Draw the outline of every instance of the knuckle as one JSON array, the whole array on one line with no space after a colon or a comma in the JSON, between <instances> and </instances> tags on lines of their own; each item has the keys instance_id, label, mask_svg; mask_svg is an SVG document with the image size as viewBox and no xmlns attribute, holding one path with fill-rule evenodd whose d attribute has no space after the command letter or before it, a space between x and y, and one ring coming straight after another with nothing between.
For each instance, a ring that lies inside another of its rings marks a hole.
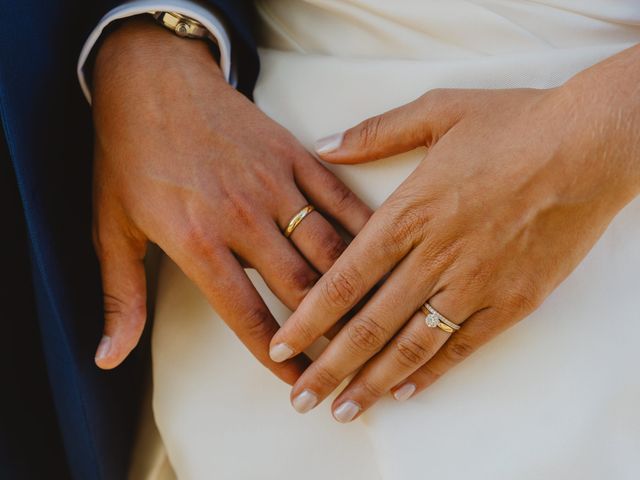
<instances>
[{"instance_id":1,"label":"knuckle","mask_svg":"<svg viewBox=\"0 0 640 480\"><path fill-rule=\"evenodd\" d=\"M198 223L191 223L185 227L179 236L181 241L181 247L199 258L209 263L211 267L218 267L224 250L221 244L217 241L216 233L211 226Z\"/></svg>"},{"instance_id":2,"label":"knuckle","mask_svg":"<svg viewBox=\"0 0 640 480\"><path fill-rule=\"evenodd\" d=\"M112 318L118 318L122 316L126 308L126 302L119 296L106 292L104 292L103 297L103 308L105 316Z\"/></svg>"},{"instance_id":3,"label":"knuckle","mask_svg":"<svg viewBox=\"0 0 640 480\"><path fill-rule=\"evenodd\" d=\"M313 367L313 376L316 382L326 388L332 388L340 384L342 380L333 372L330 368L316 362Z\"/></svg>"},{"instance_id":4,"label":"knuckle","mask_svg":"<svg viewBox=\"0 0 640 480\"><path fill-rule=\"evenodd\" d=\"M285 327L287 332L286 337L287 338L286 342L297 350L303 350L314 342L323 332L319 332L316 326L304 317L300 318L300 317L295 318L291 317L286 323Z\"/></svg>"},{"instance_id":5,"label":"knuckle","mask_svg":"<svg viewBox=\"0 0 640 480\"><path fill-rule=\"evenodd\" d=\"M466 255L466 265L464 271L459 273L461 288L467 291L477 292L486 290L486 287L494 284L495 273L497 269L493 261L482 261L478 259L474 259L471 255ZM459 256L461 252L468 250L463 247L453 252L455 256Z\"/></svg>"},{"instance_id":6,"label":"knuckle","mask_svg":"<svg viewBox=\"0 0 640 480\"><path fill-rule=\"evenodd\" d=\"M415 243L420 235L424 222L421 216L413 209L408 209L403 212L401 216L397 219L395 227L395 237L391 237L398 243L406 243L408 242Z\"/></svg>"},{"instance_id":7,"label":"knuckle","mask_svg":"<svg viewBox=\"0 0 640 480\"><path fill-rule=\"evenodd\" d=\"M324 282L322 282L322 293L328 306L337 310L345 310L351 308L358 299L361 293L361 286L362 282L359 275L355 269L351 268L329 274Z\"/></svg>"},{"instance_id":8,"label":"knuckle","mask_svg":"<svg viewBox=\"0 0 640 480\"><path fill-rule=\"evenodd\" d=\"M391 250L389 254L396 254L403 252L407 249L420 243L423 238L423 231L426 220L415 208L400 208L392 213L393 221L385 223L384 237L386 238L385 247Z\"/></svg>"},{"instance_id":9,"label":"knuckle","mask_svg":"<svg viewBox=\"0 0 640 480\"><path fill-rule=\"evenodd\" d=\"M467 358L473 353L475 349L471 343L467 340L458 338L452 341L445 346L444 352L448 360L452 363L458 363Z\"/></svg>"},{"instance_id":10,"label":"knuckle","mask_svg":"<svg viewBox=\"0 0 640 480\"><path fill-rule=\"evenodd\" d=\"M318 277L313 271L305 266L306 267L298 267L290 270L287 276L287 282L289 290L294 294L295 299L298 304L301 302L317 281Z\"/></svg>"},{"instance_id":11,"label":"knuckle","mask_svg":"<svg viewBox=\"0 0 640 480\"><path fill-rule=\"evenodd\" d=\"M444 108L454 107L456 103L461 96L461 92L459 90L448 88L436 88L426 92L420 99L427 112L440 111Z\"/></svg>"},{"instance_id":12,"label":"knuckle","mask_svg":"<svg viewBox=\"0 0 640 480\"><path fill-rule=\"evenodd\" d=\"M187 226L185 227L182 233L183 244L188 248L201 256L209 257L212 249L211 234L206 227L205 227L200 223L196 222L192 222Z\"/></svg>"},{"instance_id":13,"label":"knuckle","mask_svg":"<svg viewBox=\"0 0 640 480\"><path fill-rule=\"evenodd\" d=\"M506 298L504 303L506 308L510 311L521 313L519 312L531 311L535 309L535 302L530 296L525 293L519 292L513 292L508 294Z\"/></svg>"},{"instance_id":14,"label":"knuckle","mask_svg":"<svg viewBox=\"0 0 640 480\"><path fill-rule=\"evenodd\" d=\"M394 343L396 359L403 367L410 369L414 369L424 363L428 358L428 350L421 343L418 339L408 335L402 335Z\"/></svg>"},{"instance_id":15,"label":"knuckle","mask_svg":"<svg viewBox=\"0 0 640 480\"><path fill-rule=\"evenodd\" d=\"M334 177L333 179L328 187L330 190L331 197L333 200L334 211L339 214L349 210L354 204L357 198L353 192L344 184Z\"/></svg>"},{"instance_id":16,"label":"knuckle","mask_svg":"<svg viewBox=\"0 0 640 480\"><path fill-rule=\"evenodd\" d=\"M377 321L370 317L362 317L349 323L346 327L350 346L357 353L370 353L378 351L384 345L387 334L387 330Z\"/></svg>"},{"instance_id":17,"label":"knuckle","mask_svg":"<svg viewBox=\"0 0 640 480\"><path fill-rule=\"evenodd\" d=\"M253 201L249 198L243 195L237 194L230 194L228 198L227 203L229 209L230 217L236 224L244 228L250 228L256 226L255 217L256 208Z\"/></svg>"},{"instance_id":18,"label":"knuckle","mask_svg":"<svg viewBox=\"0 0 640 480\"><path fill-rule=\"evenodd\" d=\"M382 131L383 125L383 121L382 116L378 115L379 116L372 117L362 122L357 130L360 144L366 146L375 145Z\"/></svg>"},{"instance_id":19,"label":"knuckle","mask_svg":"<svg viewBox=\"0 0 640 480\"><path fill-rule=\"evenodd\" d=\"M103 292L103 310L106 321L116 321L125 320L129 324L136 326L144 323L146 319L146 301L144 296L140 294L135 294L126 299L119 295L108 292Z\"/></svg>"},{"instance_id":20,"label":"knuckle","mask_svg":"<svg viewBox=\"0 0 640 480\"><path fill-rule=\"evenodd\" d=\"M283 160L287 162L293 162L311 158L307 151L305 150L291 133L283 129L277 129L277 131L271 131L269 135L265 139L265 143L268 151L272 152L273 156L282 162ZM268 169L273 172L271 168Z\"/></svg>"},{"instance_id":21,"label":"knuckle","mask_svg":"<svg viewBox=\"0 0 640 480\"><path fill-rule=\"evenodd\" d=\"M262 161L251 162L252 174L264 190L268 192L278 192L282 191L282 178L277 175L271 163Z\"/></svg>"},{"instance_id":22,"label":"knuckle","mask_svg":"<svg viewBox=\"0 0 640 480\"><path fill-rule=\"evenodd\" d=\"M430 385L439 379L443 375L444 374L431 364L434 362L428 362L420 368L419 372L422 378L421 381L423 387Z\"/></svg>"},{"instance_id":23,"label":"knuckle","mask_svg":"<svg viewBox=\"0 0 640 480\"><path fill-rule=\"evenodd\" d=\"M383 396L386 392L386 390L376 383L366 379L362 379L359 383L359 388L364 392L366 397L371 398L377 398Z\"/></svg>"},{"instance_id":24,"label":"knuckle","mask_svg":"<svg viewBox=\"0 0 640 480\"><path fill-rule=\"evenodd\" d=\"M529 281L521 280L503 295L502 303L505 310L515 313L520 314L532 312L534 310L542 303L543 297L534 283Z\"/></svg>"},{"instance_id":25,"label":"knuckle","mask_svg":"<svg viewBox=\"0 0 640 480\"><path fill-rule=\"evenodd\" d=\"M333 264L342 254L346 248L346 244L343 240L337 233L334 232L330 235L329 235L323 243L325 250L325 254L328 260Z\"/></svg>"},{"instance_id":26,"label":"knuckle","mask_svg":"<svg viewBox=\"0 0 640 480\"><path fill-rule=\"evenodd\" d=\"M246 315L243 322L243 329L248 338L256 339L260 341L266 341L265 345L268 343L275 332L271 321L272 319L271 315L266 306L260 306L250 309Z\"/></svg>"},{"instance_id":27,"label":"knuckle","mask_svg":"<svg viewBox=\"0 0 640 480\"><path fill-rule=\"evenodd\" d=\"M425 103L430 104L439 101L445 100L449 93L449 89L443 88L435 88L426 92L421 98Z\"/></svg>"}]
</instances>

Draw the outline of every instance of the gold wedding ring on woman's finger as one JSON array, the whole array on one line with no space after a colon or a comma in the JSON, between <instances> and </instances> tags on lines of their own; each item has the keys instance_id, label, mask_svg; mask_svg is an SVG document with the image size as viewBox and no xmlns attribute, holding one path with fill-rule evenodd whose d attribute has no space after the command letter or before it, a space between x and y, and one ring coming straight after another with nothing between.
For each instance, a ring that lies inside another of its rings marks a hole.
<instances>
[{"instance_id":1,"label":"gold wedding ring on woman's finger","mask_svg":"<svg viewBox=\"0 0 640 480\"><path fill-rule=\"evenodd\" d=\"M430 328L439 328L443 331L448 333L452 333L460 329L460 326L452 322L440 313L427 302L421 307L422 314L423 312L426 315L425 320L425 324Z\"/></svg>"},{"instance_id":2,"label":"gold wedding ring on woman's finger","mask_svg":"<svg viewBox=\"0 0 640 480\"><path fill-rule=\"evenodd\" d=\"M289 238L302 221L312 212L316 209L314 206L309 204L304 207L293 216L284 230L284 234L286 238Z\"/></svg>"}]
</instances>

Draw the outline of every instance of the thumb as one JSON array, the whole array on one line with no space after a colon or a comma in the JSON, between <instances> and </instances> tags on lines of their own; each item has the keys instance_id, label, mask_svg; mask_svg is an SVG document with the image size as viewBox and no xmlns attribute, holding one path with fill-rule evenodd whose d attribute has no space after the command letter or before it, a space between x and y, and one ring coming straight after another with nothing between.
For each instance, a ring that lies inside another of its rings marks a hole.
<instances>
[{"instance_id":1,"label":"thumb","mask_svg":"<svg viewBox=\"0 0 640 480\"><path fill-rule=\"evenodd\" d=\"M453 110L447 108L449 94L442 90L432 90L421 97L407 104L366 120L349 130L320 139L316 142L315 151L325 161L333 163L355 164L379 159L406 152L416 148L430 145L453 125L459 117Z\"/></svg>"},{"instance_id":2,"label":"thumb","mask_svg":"<svg viewBox=\"0 0 640 480\"><path fill-rule=\"evenodd\" d=\"M103 288L104 324L103 335L96 352L95 359L97 366L103 369L111 369L117 367L129 354L137 344L142 334L146 320L146 280L143 260L146 249L146 240L139 241L116 234L115 238L111 238L104 242L96 241L96 249L99 258Z\"/></svg>"}]
</instances>

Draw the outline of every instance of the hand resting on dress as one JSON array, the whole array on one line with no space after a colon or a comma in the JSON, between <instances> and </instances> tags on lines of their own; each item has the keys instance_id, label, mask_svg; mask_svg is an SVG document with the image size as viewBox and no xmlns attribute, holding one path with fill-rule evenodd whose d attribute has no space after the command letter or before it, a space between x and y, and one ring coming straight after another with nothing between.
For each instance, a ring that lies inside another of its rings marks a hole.
<instances>
[{"instance_id":1,"label":"hand resting on dress","mask_svg":"<svg viewBox=\"0 0 640 480\"><path fill-rule=\"evenodd\" d=\"M93 108L96 133L94 187L94 240L102 271L105 313L104 335L95 358L101 368L115 368L137 344L146 320L146 288L143 261L148 243L155 242L197 284L211 304L257 358L288 383L294 382L307 364L302 358L281 365L270 360L267 345L279 327L243 270L242 265L256 268L276 295L291 309L295 309L322 272L326 272L347 245L323 214L332 217L354 236L370 216L370 209L301 146L290 133L258 110L256 106L226 83L205 42L181 39L142 16L129 20L106 39L97 56L94 75ZM291 217L309 202L318 207L287 240L282 231Z\"/></svg>"},{"instance_id":2,"label":"hand resting on dress","mask_svg":"<svg viewBox=\"0 0 640 480\"><path fill-rule=\"evenodd\" d=\"M390 391L401 401L421 391L485 343L533 311L584 258L618 212L640 192L640 45L623 52L577 75L559 88L544 90L435 90L407 105L368 120L342 134L320 141L317 153L327 162L351 164L375 160L424 146L427 152L421 164L375 213L339 259L317 283L271 342L272 348L284 343L295 356L347 314L385 275L390 275L298 380L290 393L293 406L304 413L322 401L350 375L357 373L332 404L334 417L341 422L351 421ZM426 325L421 307L427 302L461 329L453 334Z\"/></svg>"}]
</instances>

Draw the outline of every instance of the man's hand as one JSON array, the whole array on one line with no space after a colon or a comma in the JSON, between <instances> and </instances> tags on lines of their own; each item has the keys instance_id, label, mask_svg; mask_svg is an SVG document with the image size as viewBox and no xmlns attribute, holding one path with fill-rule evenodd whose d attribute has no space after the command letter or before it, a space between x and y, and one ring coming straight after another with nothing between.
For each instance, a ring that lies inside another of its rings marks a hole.
<instances>
[{"instance_id":1,"label":"man's hand","mask_svg":"<svg viewBox=\"0 0 640 480\"><path fill-rule=\"evenodd\" d=\"M146 293L143 261L148 241L158 244L200 288L211 304L257 358L287 382L294 382L306 364L304 359L277 364L269 359L268 343L279 327L246 275L241 264L256 268L276 295L291 309L295 309L321 273L327 271L346 246L331 224L318 211L311 213L287 240L281 232L293 215L309 203L338 221L354 236L370 216L370 210L312 156L287 132L226 83L205 42L181 39L143 17L128 21L108 37L98 53L94 74L94 117L96 133L94 187L94 238L102 273L105 304L105 331L95 361L102 368L115 368L137 344L146 319Z\"/></svg>"}]
</instances>

